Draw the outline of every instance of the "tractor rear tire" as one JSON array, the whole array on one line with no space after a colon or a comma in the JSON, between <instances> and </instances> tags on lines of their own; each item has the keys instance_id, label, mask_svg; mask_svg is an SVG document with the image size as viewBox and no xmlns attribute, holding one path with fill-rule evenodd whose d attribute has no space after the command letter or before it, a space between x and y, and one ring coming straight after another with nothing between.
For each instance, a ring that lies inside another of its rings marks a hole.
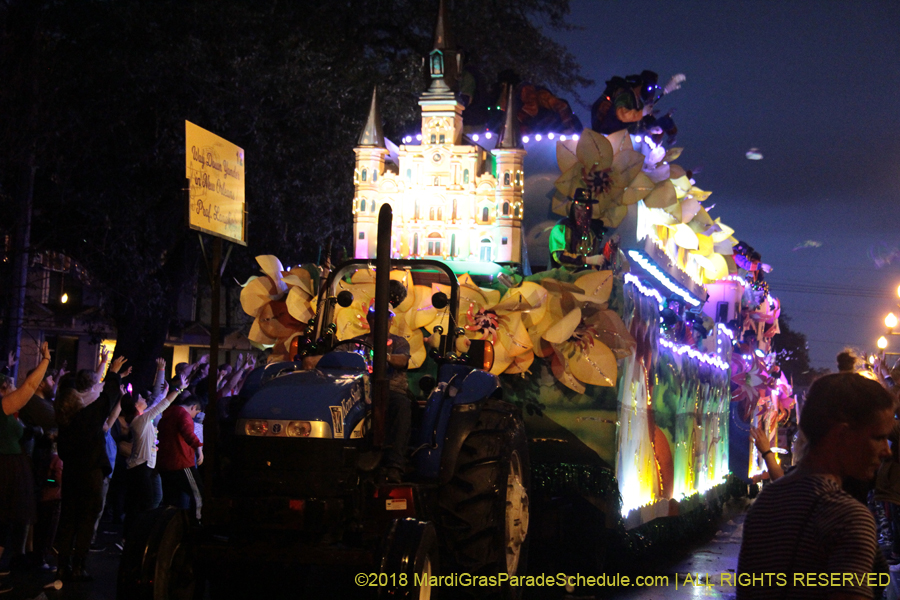
<instances>
[{"instance_id":1,"label":"tractor rear tire","mask_svg":"<svg viewBox=\"0 0 900 600\"><path fill-rule=\"evenodd\" d=\"M431 580L433 575L440 575L435 528L432 523L408 518L393 522L386 538L379 571L379 600L430 600L432 595Z\"/></svg>"},{"instance_id":2,"label":"tractor rear tire","mask_svg":"<svg viewBox=\"0 0 900 600\"><path fill-rule=\"evenodd\" d=\"M153 510L141 516L130 533L123 551L118 577L117 597L123 600L193 600L202 590L198 585L195 567L195 551L190 521L185 511L170 506Z\"/></svg>"},{"instance_id":3,"label":"tractor rear tire","mask_svg":"<svg viewBox=\"0 0 900 600\"><path fill-rule=\"evenodd\" d=\"M514 405L495 399L488 399L483 406L477 423L462 444L452 477L439 491L438 520L442 562L445 573L468 573L475 577L495 577L504 573L511 577L525 575L527 567L527 539L529 516L528 492L530 480L530 469L526 436L521 412ZM477 597L520 598L523 587L480 585L459 588Z\"/></svg>"}]
</instances>

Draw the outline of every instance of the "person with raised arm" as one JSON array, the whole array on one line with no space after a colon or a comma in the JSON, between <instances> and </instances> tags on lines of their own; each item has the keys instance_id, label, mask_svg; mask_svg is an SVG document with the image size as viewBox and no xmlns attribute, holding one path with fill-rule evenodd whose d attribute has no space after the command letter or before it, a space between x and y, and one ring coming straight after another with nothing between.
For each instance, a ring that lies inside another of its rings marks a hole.
<instances>
[{"instance_id":1,"label":"person with raised arm","mask_svg":"<svg viewBox=\"0 0 900 600\"><path fill-rule=\"evenodd\" d=\"M102 493L104 480L112 470L106 446L105 426L110 415L122 396L120 372L126 359L120 356L113 360L103 382L96 382L98 372L84 370L60 383L56 405L58 427L58 454L64 464L63 475L61 516L57 540L60 578L78 581L92 580L84 567L94 530L94 525L103 505Z\"/></svg>"},{"instance_id":2,"label":"person with raised arm","mask_svg":"<svg viewBox=\"0 0 900 600\"><path fill-rule=\"evenodd\" d=\"M40 346L41 360L38 366L26 378L21 387L16 389L14 383L10 381L2 398L2 411L0 411L0 573L8 574L9 553L6 549L12 547L22 547L22 540L15 540L16 545L11 547L13 531L27 531L27 525L34 523L36 509L33 472L29 458L23 451L20 442L23 432L23 426L16 416L17 412L25 406L42 383L50 361L49 345L45 342ZM0 592L7 592L13 588L0 579Z\"/></svg>"}]
</instances>

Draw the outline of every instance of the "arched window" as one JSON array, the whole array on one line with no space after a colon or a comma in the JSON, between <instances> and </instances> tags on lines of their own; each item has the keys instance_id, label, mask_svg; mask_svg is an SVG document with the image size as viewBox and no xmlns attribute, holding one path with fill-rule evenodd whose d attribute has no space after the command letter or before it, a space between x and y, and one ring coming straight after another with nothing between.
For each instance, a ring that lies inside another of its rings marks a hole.
<instances>
[{"instance_id":1,"label":"arched window","mask_svg":"<svg viewBox=\"0 0 900 600\"><path fill-rule=\"evenodd\" d=\"M418 253L418 247L419 235L420 234L416 233L414 235L413 244L412 255L417 257Z\"/></svg>"},{"instance_id":2,"label":"arched window","mask_svg":"<svg viewBox=\"0 0 900 600\"><path fill-rule=\"evenodd\" d=\"M418 199L415 200L414 209L414 217L416 220L420 219L420 204Z\"/></svg>"},{"instance_id":3,"label":"arched window","mask_svg":"<svg viewBox=\"0 0 900 600\"><path fill-rule=\"evenodd\" d=\"M516 172L515 181L516 185L519 186L521 182L521 172L519 171Z\"/></svg>"},{"instance_id":4,"label":"arched window","mask_svg":"<svg viewBox=\"0 0 900 600\"><path fill-rule=\"evenodd\" d=\"M440 144L444 144L445 142L445 134L440 134L439 137L439 142Z\"/></svg>"},{"instance_id":5,"label":"arched window","mask_svg":"<svg viewBox=\"0 0 900 600\"><path fill-rule=\"evenodd\" d=\"M429 235L427 241L427 256L441 256L442 235L436 232Z\"/></svg>"},{"instance_id":6,"label":"arched window","mask_svg":"<svg viewBox=\"0 0 900 600\"><path fill-rule=\"evenodd\" d=\"M430 206L432 207L429 207L429 220L435 221L436 212L436 208L434 206Z\"/></svg>"},{"instance_id":7,"label":"arched window","mask_svg":"<svg viewBox=\"0 0 900 600\"><path fill-rule=\"evenodd\" d=\"M463 173L463 183L468 185L469 181L469 170L465 169Z\"/></svg>"},{"instance_id":8,"label":"arched window","mask_svg":"<svg viewBox=\"0 0 900 600\"><path fill-rule=\"evenodd\" d=\"M436 134L431 134L430 138L430 142L431 144L435 144L436 142Z\"/></svg>"},{"instance_id":9,"label":"arched window","mask_svg":"<svg viewBox=\"0 0 900 600\"><path fill-rule=\"evenodd\" d=\"M370 212L374 213L376 209L376 204L375 200L373 200L371 201Z\"/></svg>"},{"instance_id":10,"label":"arched window","mask_svg":"<svg viewBox=\"0 0 900 600\"><path fill-rule=\"evenodd\" d=\"M437 209L437 220L439 221L443 221L443 217L442 210L443 210L441 206L438 206Z\"/></svg>"},{"instance_id":11,"label":"arched window","mask_svg":"<svg viewBox=\"0 0 900 600\"><path fill-rule=\"evenodd\" d=\"M502 206L502 213L504 216L508 216L509 212L510 206L508 202L504 202Z\"/></svg>"},{"instance_id":12,"label":"arched window","mask_svg":"<svg viewBox=\"0 0 900 600\"><path fill-rule=\"evenodd\" d=\"M364 168L361 173L361 181L365 182L367 179L367 169Z\"/></svg>"},{"instance_id":13,"label":"arched window","mask_svg":"<svg viewBox=\"0 0 900 600\"><path fill-rule=\"evenodd\" d=\"M364 199L362 199L360 203L360 212L365 212L366 210L366 200Z\"/></svg>"},{"instance_id":14,"label":"arched window","mask_svg":"<svg viewBox=\"0 0 900 600\"><path fill-rule=\"evenodd\" d=\"M456 235L455 233L451 235L450 257L456 257L457 255L456 240Z\"/></svg>"},{"instance_id":15,"label":"arched window","mask_svg":"<svg viewBox=\"0 0 900 600\"><path fill-rule=\"evenodd\" d=\"M492 260L492 241L488 238L481 239L480 254L480 260L483 261L488 262Z\"/></svg>"},{"instance_id":16,"label":"arched window","mask_svg":"<svg viewBox=\"0 0 900 600\"><path fill-rule=\"evenodd\" d=\"M377 181L378 174L377 170L372 172L372 181L373 183Z\"/></svg>"},{"instance_id":17,"label":"arched window","mask_svg":"<svg viewBox=\"0 0 900 600\"><path fill-rule=\"evenodd\" d=\"M488 207L484 207L482 213L482 221L484 222L488 222L489 220L490 212L489 214L489 209Z\"/></svg>"},{"instance_id":18,"label":"arched window","mask_svg":"<svg viewBox=\"0 0 900 600\"><path fill-rule=\"evenodd\" d=\"M520 216L520 206L517 204L514 209L514 216L515 218L519 218Z\"/></svg>"},{"instance_id":19,"label":"arched window","mask_svg":"<svg viewBox=\"0 0 900 600\"><path fill-rule=\"evenodd\" d=\"M440 184L440 178L437 176L435 176L433 180L433 185L435 186L439 186Z\"/></svg>"},{"instance_id":20,"label":"arched window","mask_svg":"<svg viewBox=\"0 0 900 600\"><path fill-rule=\"evenodd\" d=\"M457 199L453 197L452 202L452 219L456 220L457 218Z\"/></svg>"},{"instance_id":21,"label":"arched window","mask_svg":"<svg viewBox=\"0 0 900 600\"><path fill-rule=\"evenodd\" d=\"M412 172L411 168L408 168L406 172L406 177L409 182L413 181L412 180Z\"/></svg>"},{"instance_id":22,"label":"arched window","mask_svg":"<svg viewBox=\"0 0 900 600\"><path fill-rule=\"evenodd\" d=\"M505 171L503 181L504 181L504 185L510 185L510 173Z\"/></svg>"}]
</instances>

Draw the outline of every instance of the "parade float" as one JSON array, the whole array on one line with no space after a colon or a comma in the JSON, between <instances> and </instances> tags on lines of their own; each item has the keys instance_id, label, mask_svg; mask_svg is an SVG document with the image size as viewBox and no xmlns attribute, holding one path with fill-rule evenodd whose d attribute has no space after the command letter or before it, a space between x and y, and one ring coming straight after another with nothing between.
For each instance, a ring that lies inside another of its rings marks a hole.
<instances>
[{"instance_id":1,"label":"parade float","mask_svg":"<svg viewBox=\"0 0 900 600\"><path fill-rule=\"evenodd\" d=\"M592 108L592 128L582 128L566 102L528 82L504 85L498 105L505 110L499 123L470 125L463 121L464 104L446 65L458 65L455 50L436 43L428 61L431 85L420 97L421 130L408 133L397 146L384 137L376 91L355 151L355 196L346 203L353 216L353 252L358 260L375 256L378 211L384 203L392 207L391 258L444 260L459 277L461 298L457 315L433 307L430 300L441 284L415 285L401 268L390 274L407 292L393 304L392 333L407 338L411 348L410 383L436 369L428 354L433 333L460 327L467 338L489 340L494 346L492 373L499 377L506 398L526 412L531 454L532 534L557 527L564 536L598 545L610 530L632 550L641 550L706 518L725 495L759 472L760 459L752 450L749 427L760 426L771 436L793 405L792 388L778 368L771 342L778 330L779 302L769 293L760 256L707 209L709 195L677 161L684 149L672 145L674 123L655 106L685 80L679 75L662 87L652 72L612 80ZM316 351L314 318L321 295L322 266L286 266L273 256L257 257L262 273L247 280L241 296L243 308L253 319L250 342L272 351L270 361L290 360ZM335 311L333 332L340 341L369 333L365 316L376 293L374 272L359 271L341 285L352 293L353 303ZM550 506L561 498L571 512L599 510L601 522L563 517L542 521L540 506Z\"/></svg>"}]
</instances>

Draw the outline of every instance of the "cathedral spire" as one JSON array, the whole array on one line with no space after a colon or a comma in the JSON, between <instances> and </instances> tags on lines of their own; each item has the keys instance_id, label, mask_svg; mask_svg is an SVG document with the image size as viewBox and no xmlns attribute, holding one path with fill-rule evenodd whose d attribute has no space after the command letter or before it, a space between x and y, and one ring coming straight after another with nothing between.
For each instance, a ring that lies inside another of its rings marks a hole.
<instances>
[{"instance_id":1,"label":"cathedral spire","mask_svg":"<svg viewBox=\"0 0 900 600\"><path fill-rule=\"evenodd\" d=\"M445 94L456 89L457 81L461 68L461 55L458 51L452 38L448 15L446 7L445 0L440 0L435 28L433 49L428 56L429 73L432 82L428 91L433 94Z\"/></svg>"},{"instance_id":2,"label":"cathedral spire","mask_svg":"<svg viewBox=\"0 0 900 600\"><path fill-rule=\"evenodd\" d=\"M450 30L447 25L448 19L444 0L439 0L439 7L438 16L435 29L434 44L434 49L443 50L452 50L454 49L450 35Z\"/></svg>"},{"instance_id":3,"label":"cathedral spire","mask_svg":"<svg viewBox=\"0 0 900 600\"><path fill-rule=\"evenodd\" d=\"M358 140L358 146L365 146L383 148L385 147L380 110L377 98L377 86L373 90L372 99L366 124Z\"/></svg>"},{"instance_id":4,"label":"cathedral spire","mask_svg":"<svg viewBox=\"0 0 900 600\"><path fill-rule=\"evenodd\" d=\"M519 134L517 110L515 104L515 97L514 93L515 87L511 84L507 84L508 89L504 127L496 148L509 149L523 149Z\"/></svg>"}]
</instances>

